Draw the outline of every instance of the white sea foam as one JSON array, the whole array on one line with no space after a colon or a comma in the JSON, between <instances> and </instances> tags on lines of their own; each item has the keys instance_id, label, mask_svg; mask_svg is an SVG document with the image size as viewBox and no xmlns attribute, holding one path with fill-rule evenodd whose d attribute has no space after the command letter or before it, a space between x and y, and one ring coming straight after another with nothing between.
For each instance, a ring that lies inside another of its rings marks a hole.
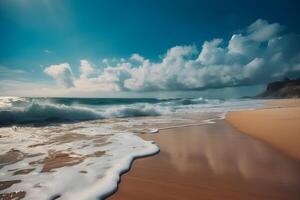
<instances>
[{"instance_id":1,"label":"white sea foam","mask_svg":"<svg viewBox=\"0 0 300 200\"><path fill-rule=\"evenodd\" d=\"M50 199L55 196L61 195L61 199L97 199L97 197L103 197L114 191L120 178L120 174L128 170L133 159L137 157L146 156L155 153L159 150L157 146L150 141L145 141L131 133L120 133L102 127L103 134L99 133L100 129L96 127L94 132L91 124L82 123L75 125L66 125L62 127L26 128L19 128L17 132L9 128L2 128L0 134L5 137L1 142L0 151L5 152L13 146L20 151L26 154L44 153L44 155L26 158L16 163L4 166L0 171L0 179L5 181L10 180L21 180L22 182L2 191L6 193L17 191L26 191L25 199L35 200ZM93 154L94 152L101 151L105 152L104 156L87 158L82 162L73 166L68 166L56 169L52 172L48 172L40 173L42 166L41 164L29 164L35 161L43 160L50 150L66 153L71 153L75 156L84 156ZM65 143L56 142L47 144L48 141L60 135L59 129L65 131L72 130L73 134L77 133L84 134L88 136L106 136L103 146L97 146L92 140L86 139L76 140ZM27 169L29 168L35 168L35 170L29 174L23 175L13 175L15 169ZM29 148L29 145L45 143L46 145ZM107 132L113 133L107 137ZM82 126L89 126L89 128L82 128ZM84 170L88 173L79 173ZM51 132L50 138L48 138Z\"/></svg>"}]
</instances>

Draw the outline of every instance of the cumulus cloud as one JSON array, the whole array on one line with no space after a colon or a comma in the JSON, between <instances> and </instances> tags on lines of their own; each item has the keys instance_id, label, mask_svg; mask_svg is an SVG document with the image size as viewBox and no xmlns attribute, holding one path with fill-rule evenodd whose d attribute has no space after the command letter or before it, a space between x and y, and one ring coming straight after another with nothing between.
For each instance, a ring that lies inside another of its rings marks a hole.
<instances>
[{"instance_id":1,"label":"cumulus cloud","mask_svg":"<svg viewBox=\"0 0 300 200\"><path fill-rule=\"evenodd\" d=\"M130 57L130 60L136 61L142 63L143 63L145 59L143 59L145 58L140 55L136 53L134 54Z\"/></svg>"},{"instance_id":2,"label":"cumulus cloud","mask_svg":"<svg viewBox=\"0 0 300 200\"><path fill-rule=\"evenodd\" d=\"M105 66L100 72L95 73L95 70L87 60L81 60L80 74L77 79L73 75L70 66L66 63L58 65L53 65L45 69L45 72L51 76L60 84L80 90L99 91L142 91L165 90L179 90L211 88L255 84L259 84L288 77L295 77L300 76L300 35L292 33L285 33L283 26L277 23L270 23L262 19L258 19L240 32L233 34L229 41L219 38L205 41L200 49L193 45L180 46L176 46L169 49L159 62L153 62L138 54L133 54L129 59L103 59ZM88 76L93 73L92 77Z\"/></svg>"},{"instance_id":3,"label":"cumulus cloud","mask_svg":"<svg viewBox=\"0 0 300 200\"><path fill-rule=\"evenodd\" d=\"M224 61L220 60L223 58L225 51L223 48L219 47L223 41L222 39L213 39L212 41L208 42L209 41L204 42L203 47L202 45L202 50L198 58L201 64L205 65L221 63Z\"/></svg>"},{"instance_id":4,"label":"cumulus cloud","mask_svg":"<svg viewBox=\"0 0 300 200\"><path fill-rule=\"evenodd\" d=\"M65 87L69 88L74 86L74 82L73 84L74 79L72 71L69 64L67 63L61 63L63 64L53 65L52 65L48 67L44 70L44 72L55 79L57 83Z\"/></svg>"},{"instance_id":5,"label":"cumulus cloud","mask_svg":"<svg viewBox=\"0 0 300 200\"><path fill-rule=\"evenodd\" d=\"M274 23L270 24L266 21L261 19L259 19L253 23L249 26L248 26L247 30L250 38L255 41L261 42L270 40L270 39L275 37L283 30L283 26L282 26L278 23Z\"/></svg>"}]
</instances>

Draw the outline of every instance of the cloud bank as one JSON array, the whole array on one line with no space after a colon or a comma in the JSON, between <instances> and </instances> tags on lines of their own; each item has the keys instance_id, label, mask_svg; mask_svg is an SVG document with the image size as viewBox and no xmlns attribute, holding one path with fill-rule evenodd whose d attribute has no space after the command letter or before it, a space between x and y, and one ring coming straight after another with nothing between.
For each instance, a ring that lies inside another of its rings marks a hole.
<instances>
[{"instance_id":1,"label":"cloud bank","mask_svg":"<svg viewBox=\"0 0 300 200\"><path fill-rule=\"evenodd\" d=\"M70 65L67 63L56 65L52 65L45 69L44 72L54 78L59 85L64 87L87 91L144 91L167 90L182 90L215 88L244 85L259 84L288 77L295 77L300 76L300 35L292 33L285 33L283 26L278 23L270 23L261 19L259 19L234 35L227 41L221 38L217 38L204 42L200 50L195 45L176 46L169 49L159 62L153 62L136 53L127 59L121 59L111 65L108 58L102 61L107 66L101 69L92 65L88 60L80 60L80 75L76 77L72 72Z\"/></svg>"}]
</instances>

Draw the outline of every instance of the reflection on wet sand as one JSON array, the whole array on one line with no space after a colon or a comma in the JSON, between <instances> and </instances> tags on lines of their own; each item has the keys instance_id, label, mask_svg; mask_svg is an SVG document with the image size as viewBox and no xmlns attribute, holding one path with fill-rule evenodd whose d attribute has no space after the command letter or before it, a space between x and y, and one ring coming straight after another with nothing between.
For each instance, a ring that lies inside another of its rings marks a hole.
<instances>
[{"instance_id":1,"label":"reflection on wet sand","mask_svg":"<svg viewBox=\"0 0 300 200\"><path fill-rule=\"evenodd\" d=\"M164 130L155 135L143 135L142 137L148 140L153 140L159 144L161 151L158 155L151 157L135 161L133 167L129 173L124 175L118 191L110 199L136 199L140 198L148 193L152 198L157 197L152 193L159 193L158 197L161 199L199 199L199 197L206 199L300 199L300 162L291 158L280 152L274 149L270 145L243 134L241 134L224 121L220 120L215 124L211 125L193 126Z\"/></svg>"},{"instance_id":2,"label":"reflection on wet sand","mask_svg":"<svg viewBox=\"0 0 300 200\"><path fill-rule=\"evenodd\" d=\"M268 182L276 182L289 185L300 185L300 163L290 158L275 150L261 141L255 140L246 135L234 133L230 126L221 121L213 126L205 126L201 127L201 133L199 133L199 127L178 128L176 131L181 132L185 132L185 134L175 134L170 137L161 136L159 144L168 153L169 159L172 164L179 172L183 174L189 171L194 171L207 170L216 175L229 174L235 174L246 180L256 180ZM168 134L172 134L173 130L166 130L162 132ZM218 133L210 129L215 129L221 131ZM195 159L202 160L194 162Z\"/></svg>"}]
</instances>

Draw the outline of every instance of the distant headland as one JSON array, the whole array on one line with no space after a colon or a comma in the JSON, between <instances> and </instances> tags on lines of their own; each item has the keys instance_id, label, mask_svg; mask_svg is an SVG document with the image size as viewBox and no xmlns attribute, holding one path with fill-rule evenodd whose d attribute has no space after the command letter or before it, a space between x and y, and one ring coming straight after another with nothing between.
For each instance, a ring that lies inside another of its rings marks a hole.
<instances>
[{"instance_id":1,"label":"distant headland","mask_svg":"<svg viewBox=\"0 0 300 200\"><path fill-rule=\"evenodd\" d=\"M257 98L299 98L300 96L300 78L292 80L287 78L281 81L278 81L269 83L264 91L256 96L254 97Z\"/></svg>"}]
</instances>

